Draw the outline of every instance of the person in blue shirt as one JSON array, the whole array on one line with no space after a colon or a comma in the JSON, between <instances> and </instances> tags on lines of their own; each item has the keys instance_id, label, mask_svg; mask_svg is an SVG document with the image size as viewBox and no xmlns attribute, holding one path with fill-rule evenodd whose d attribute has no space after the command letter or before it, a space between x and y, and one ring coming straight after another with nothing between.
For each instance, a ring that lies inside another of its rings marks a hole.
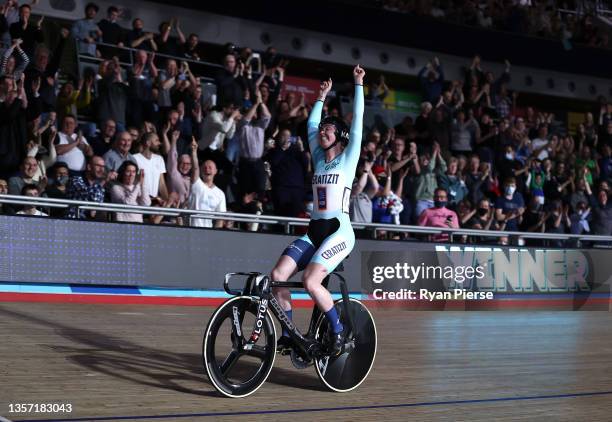
<instances>
[{"instance_id":1,"label":"person in blue shirt","mask_svg":"<svg viewBox=\"0 0 612 422\"><path fill-rule=\"evenodd\" d=\"M304 287L321 311L326 315L332 329L330 346L334 354L338 354L341 350L344 340L344 328L338 317L331 294L322 284L323 279L335 269L338 264L348 256L355 243L355 237L348 214L351 189L360 153L363 124L364 101L363 82L365 72L358 64L353 70L355 87L353 117L350 131L342 119L331 117L321 118L324 102L332 87L332 79L322 82L318 98L312 110L307 124L309 145L312 156L314 173L312 183L314 206L307 234L291 243L285 250L271 273L273 281L286 281L297 272L304 270L302 280ZM286 288L276 288L273 293L288 316L292 318L290 290ZM289 347L291 341L286 331L279 340L279 348Z\"/></svg>"}]
</instances>

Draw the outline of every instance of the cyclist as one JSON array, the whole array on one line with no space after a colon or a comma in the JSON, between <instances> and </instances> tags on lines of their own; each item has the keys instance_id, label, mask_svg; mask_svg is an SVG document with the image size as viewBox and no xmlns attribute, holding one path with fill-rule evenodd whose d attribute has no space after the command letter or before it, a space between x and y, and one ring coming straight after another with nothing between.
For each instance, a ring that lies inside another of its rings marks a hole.
<instances>
[{"instance_id":1,"label":"cyclist","mask_svg":"<svg viewBox=\"0 0 612 422\"><path fill-rule=\"evenodd\" d=\"M360 153L362 133L364 104L363 81L366 72L358 64L353 70L355 86L353 116L350 131L344 121L335 117L325 117L321 122L321 116L324 102L332 86L331 78L321 83L320 92L308 120L308 139L313 162L314 174L312 182L314 205L307 234L291 243L285 250L272 271L271 276L274 281L286 281L298 271L304 270L302 278L304 287L321 311L325 313L331 327L330 349L334 355L340 352L344 342L344 328L340 321L330 293L321 283L351 251L355 242L355 238L348 212L351 189ZM288 316L292 317L290 292L288 288L276 288L273 292L279 303ZM277 345L280 349L289 347L292 343L285 329Z\"/></svg>"}]
</instances>

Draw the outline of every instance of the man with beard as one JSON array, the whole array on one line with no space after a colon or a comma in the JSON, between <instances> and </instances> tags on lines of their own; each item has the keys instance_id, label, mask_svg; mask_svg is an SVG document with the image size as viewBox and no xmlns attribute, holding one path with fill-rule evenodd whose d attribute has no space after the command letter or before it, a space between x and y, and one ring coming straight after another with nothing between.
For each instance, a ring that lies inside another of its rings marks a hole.
<instances>
[{"instance_id":1,"label":"man with beard","mask_svg":"<svg viewBox=\"0 0 612 422\"><path fill-rule=\"evenodd\" d=\"M160 140L157 134L153 133L149 133L144 136L142 147L142 152L134 155L135 161L144 172L145 177L144 182L144 190L145 194L153 198L160 196L165 200L168 198L168 192L163 174L166 174L166 167L162 156L158 154L160 147Z\"/></svg>"},{"instance_id":2,"label":"man with beard","mask_svg":"<svg viewBox=\"0 0 612 422\"><path fill-rule=\"evenodd\" d=\"M192 180L198 178L193 174L198 171L197 164L195 166L192 164L197 163L197 151L198 145L194 138L192 141L191 148L191 155L186 154L178 155L177 148L177 142L180 136L180 132L176 130L172 132L170 142L168 139L168 132L161 132L168 154L166 165L169 177L169 192L176 193L179 197L179 203L183 206L189 197Z\"/></svg>"},{"instance_id":3,"label":"man with beard","mask_svg":"<svg viewBox=\"0 0 612 422\"><path fill-rule=\"evenodd\" d=\"M104 202L105 190L105 186L109 179L106 173L104 159L98 156L93 156L88 159L86 166L86 171L84 176L75 176L70 179L68 189L68 199L83 201L88 201L101 203ZM68 218L79 219L94 218L98 215L95 210L85 210L79 209L77 213L77 207L70 207L67 216Z\"/></svg>"}]
</instances>

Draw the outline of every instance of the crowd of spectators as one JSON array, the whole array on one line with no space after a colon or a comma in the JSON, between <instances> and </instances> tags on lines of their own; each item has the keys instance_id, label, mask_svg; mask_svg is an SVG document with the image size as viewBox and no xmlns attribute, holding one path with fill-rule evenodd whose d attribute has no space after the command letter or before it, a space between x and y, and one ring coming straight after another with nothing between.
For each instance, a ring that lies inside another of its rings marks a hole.
<instances>
[{"instance_id":1,"label":"crowd of spectators","mask_svg":"<svg viewBox=\"0 0 612 422\"><path fill-rule=\"evenodd\" d=\"M480 57L476 56L466 68L464 80L444 81L442 64L435 57L419 72L424 101L421 105L421 113L414 119L407 117L395 127L373 128L367 136L353 192L352 215L354 221L367 222L415 224L433 227L496 230L511 232L533 232L612 235L612 208L608 202L612 172L612 105L602 98L596 113L587 113L573 135L553 114L517 105L518 93L508 91L511 64L507 61L505 71L497 77L481 67ZM505 244L524 241L518 234L516 238L504 236L487 240ZM448 234L435 235L432 240L447 240ZM454 240L468 241L464 237ZM366 212L371 206L373 213ZM474 239L481 242L488 239Z\"/></svg>"},{"instance_id":2,"label":"crowd of spectators","mask_svg":"<svg viewBox=\"0 0 612 422\"><path fill-rule=\"evenodd\" d=\"M160 23L158 35L143 31L143 20L134 19L131 31L118 26L119 8L109 6L106 19L97 20L98 5L87 4L84 18L61 30L59 43L50 52L40 30L43 19L30 20L31 5L21 5L15 17L16 1L10 0L4 8L5 32L1 37L10 43L4 51L0 79L0 193L123 204L296 217L308 217L313 206L310 185L312 171L305 127L312 105L294 91L281 96L288 61L271 46L256 63L252 50L228 45L214 74L216 102L205 99L193 63L203 57L197 34L184 35L176 18ZM612 171L612 105L604 102L595 114L588 113L574 136L550 114L530 107L517 108L517 92L509 92L510 62L498 77L482 68L478 55L466 69L464 80L445 81L442 63L435 57L418 74L424 98L419 116L406 118L394 128L379 123L367 129L350 201L352 221L458 228L612 235L612 204L608 204ZM19 208L3 204L0 212L71 218L255 230L262 226L194 216L187 218L123 212L109 214L73 207L38 210L34 207ZM80 53L100 59L98 68L85 68L77 79L62 79L59 58L68 42L75 42ZM389 91L383 76L371 82L368 95L372 103L383 100ZM324 113L350 120L336 99L324 104ZM122 67L120 55L133 54L130 67ZM391 231L378 233L382 237L407 238ZM434 241L448 241L448 233L431 236ZM506 236L494 241L511 242Z\"/></svg>"},{"instance_id":3,"label":"crowd of spectators","mask_svg":"<svg viewBox=\"0 0 612 422\"><path fill-rule=\"evenodd\" d=\"M595 26L594 17L596 6L612 10L611 2L573 0L554 1L546 0L424 0L381 0L381 6L386 10L421 17L428 17L447 21L453 23L518 33L561 40L567 43L580 43L594 47L609 48L609 29Z\"/></svg>"}]
</instances>

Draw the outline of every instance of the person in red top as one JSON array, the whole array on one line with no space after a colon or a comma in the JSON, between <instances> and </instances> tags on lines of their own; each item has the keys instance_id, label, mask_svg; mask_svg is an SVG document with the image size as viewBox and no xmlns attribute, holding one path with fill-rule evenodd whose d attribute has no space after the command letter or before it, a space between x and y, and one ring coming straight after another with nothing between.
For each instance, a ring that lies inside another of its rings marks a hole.
<instances>
[{"instance_id":1,"label":"person in red top","mask_svg":"<svg viewBox=\"0 0 612 422\"><path fill-rule=\"evenodd\" d=\"M446 208L448 198L446 190L442 188L437 188L434 192L434 208L425 209L420 215L418 221L418 226L453 228L459 228L459 224L457 214L453 211ZM445 233L432 235L431 240L438 242L444 242L449 240L449 234Z\"/></svg>"}]
</instances>

